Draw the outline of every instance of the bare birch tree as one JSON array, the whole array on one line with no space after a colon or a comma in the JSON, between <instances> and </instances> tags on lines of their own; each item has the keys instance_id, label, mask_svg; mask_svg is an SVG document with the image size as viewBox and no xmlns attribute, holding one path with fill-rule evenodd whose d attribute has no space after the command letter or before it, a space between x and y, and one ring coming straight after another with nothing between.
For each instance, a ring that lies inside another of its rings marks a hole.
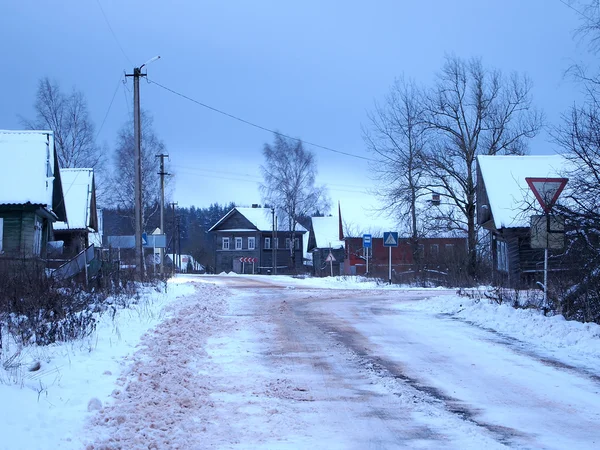
<instances>
[{"instance_id":1,"label":"bare birch tree","mask_svg":"<svg viewBox=\"0 0 600 450\"><path fill-rule=\"evenodd\" d=\"M160 181L158 161L156 155L165 152L165 144L157 135L154 129L152 116L143 110L141 115L142 131L141 163L142 167L142 196L144 212L143 226L146 226L149 220L158 209L160 200ZM111 181L112 187L109 194L113 204L133 213L134 207L135 170L134 165L135 142L134 135L133 119L130 119L118 132L114 158L115 169Z\"/></svg>"},{"instance_id":2,"label":"bare birch tree","mask_svg":"<svg viewBox=\"0 0 600 450\"><path fill-rule=\"evenodd\" d=\"M543 116L532 105L530 80L524 75L513 73L507 78L498 70L485 68L480 59L464 60L454 56L448 57L438 76L436 85L427 93L425 101L425 121L430 133L430 145L426 157L426 167L429 173L429 186L441 194L442 199L458 210L458 214L448 217L454 229L466 231L468 243L468 274L476 276L478 229L475 219L476 157L482 155L525 154L527 147L527 141L535 136L542 126Z\"/></svg>"},{"instance_id":3,"label":"bare birch tree","mask_svg":"<svg viewBox=\"0 0 600 450\"><path fill-rule=\"evenodd\" d=\"M264 181L260 185L264 203L268 204L275 208L286 224L291 235L290 242L290 257L295 267L295 238L296 226L302 216L309 216L318 211L325 211L328 207L328 201L325 187L319 187L315 185L315 178L317 173L316 160L312 152L304 148L302 141L288 138L276 133L273 144L266 143L263 149L264 163L260 168Z\"/></svg>"},{"instance_id":4,"label":"bare birch tree","mask_svg":"<svg viewBox=\"0 0 600 450\"><path fill-rule=\"evenodd\" d=\"M380 211L393 216L410 235L413 259L417 264L420 258L418 248L419 238L426 234L425 227L433 223L427 219L427 203L422 199L432 191L428 187L424 162L426 140L426 129L424 125L424 114L421 90L412 82L399 77L395 82L382 104L376 104L373 112L369 113L370 127L363 129L363 137L368 149L375 155L377 162L371 164L371 170L379 183L376 194L384 205Z\"/></svg>"},{"instance_id":5,"label":"bare birch tree","mask_svg":"<svg viewBox=\"0 0 600 450\"><path fill-rule=\"evenodd\" d=\"M32 129L47 129L53 131L60 165L63 168L93 168L98 172L102 167L104 160L100 147L96 144L95 129L88 112L87 102L83 93L74 89L69 95L63 93L56 81L51 81L47 76L39 80L34 106L36 115L35 120L20 119L25 127Z\"/></svg>"}]
</instances>

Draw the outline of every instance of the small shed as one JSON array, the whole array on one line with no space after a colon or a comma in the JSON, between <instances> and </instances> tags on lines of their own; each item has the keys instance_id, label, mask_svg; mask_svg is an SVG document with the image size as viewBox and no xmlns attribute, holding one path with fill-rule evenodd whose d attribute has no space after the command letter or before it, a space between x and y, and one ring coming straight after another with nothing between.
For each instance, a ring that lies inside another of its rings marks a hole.
<instances>
[{"instance_id":1,"label":"small shed","mask_svg":"<svg viewBox=\"0 0 600 450\"><path fill-rule=\"evenodd\" d=\"M99 231L98 218L96 206L96 194L94 172L93 168L68 168L60 170L67 214L67 221L59 221L54 224L54 230L55 240L64 242L64 251L67 256L75 256L90 245L90 234Z\"/></svg>"},{"instance_id":2,"label":"small shed","mask_svg":"<svg viewBox=\"0 0 600 450\"><path fill-rule=\"evenodd\" d=\"M2 171L0 178L0 258L46 258L48 242L53 240L52 224L58 220L63 221L67 219L57 155L52 131L27 130L23 131L0 130L0 156Z\"/></svg>"},{"instance_id":3,"label":"small shed","mask_svg":"<svg viewBox=\"0 0 600 450\"><path fill-rule=\"evenodd\" d=\"M329 216L327 217L312 217L309 233L307 250L312 255L313 273L316 276L329 276L333 270L333 275L341 275L343 268L345 253L345 247L340 220L339 216ZM328 259L331 253L333 260L330 264Z\"/></svg>"},{"instance_id":4,"label":"small shed","mask_svg":"<svg viewBox=\"0 0 600 450\"><path fill-rule=\"evenodd\" d=\"M490 232L490 241L495 283L503 286L518 287L529 285L536 280L536 274L543 272L544 250L530 248L530 217L541 212L533 194L526 181L526 177L561 177L567 169L568 160L560 155L543 155L538 156L477 156L477 223ZM550 268L552 268L552 258L550 258Z\"/></svg>"}]
</instances>

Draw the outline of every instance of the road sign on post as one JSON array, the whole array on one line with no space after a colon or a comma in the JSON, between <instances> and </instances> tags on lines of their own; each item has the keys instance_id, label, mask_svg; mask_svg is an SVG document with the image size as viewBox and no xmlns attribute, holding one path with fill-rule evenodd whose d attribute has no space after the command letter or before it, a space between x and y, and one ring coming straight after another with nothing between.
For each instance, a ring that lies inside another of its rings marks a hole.
<instances>
[{"instance_id":1,"label":"road sign on post","mask_svg":"<svg viewBox=\"0 0 600 450\"><path fill-rule=\"evenodd\" d=\"M547 285L548 263L548 248L550 247L552 234L552 226L550 213L555 203L568 182L568 178L540 178L526 177L525 179L537 199L545 214L540 225L540 220L535 218L537 216L532 217L531 229L532 233L531 246L534 247L534 235L539 233L540 227L542 230L542 234L545 239L544 250L544 280L543 284L544 292L544 307L548 307L547 300ZM564 231L564 224L562 228Z\"/></svg>"},{"instance_id":2,"label":"road sign on post","mask_svg":"<svg viewBox=\"0 0 600 450\"><path fill-rule=\"evenodd\" d=\"M365 275L368 275L369 271L369 249L372 248L372 235L370 234L363 234L363 245L366 262L366 270Z\"/></svg>"},{"instance_id":3,"label":"road sign on post","mask_svg":"<svg viewBox=\"0 0 600 450\"><path fill-rule=\"evenodd\" d=\"M549 213L569 180L566 178L534 178L528 177L525 179L545 213Z\"/></svg>"},{"instance_id":4,"label":"road sign on post","mask_svg":"<svg viewBox=\"0 0 600 450\"><path fill-rule=\"evenodd\" d=\"M384 232L383 243L384 246L389 248L389 283L391 286L392 282L392 247L398 247L398 232Z\"/></svg>"}]
</instances>

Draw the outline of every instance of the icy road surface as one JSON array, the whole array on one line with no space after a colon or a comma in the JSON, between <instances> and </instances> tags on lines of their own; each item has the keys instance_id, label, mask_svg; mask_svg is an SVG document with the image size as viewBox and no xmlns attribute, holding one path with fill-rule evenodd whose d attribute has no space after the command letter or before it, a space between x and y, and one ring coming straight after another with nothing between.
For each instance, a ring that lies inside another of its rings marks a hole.
<instances>
[{"instance_id":1,"label":"icy road surface","mask_svg":"<svg viewBox=\"0 0 600 450\"><path fill-rule=\"evenodd\" d=\"M443 295L444 291L390 290L329 290L279 285L265 277L199 277L197 293L177 303L169 319L143 337L140 349L134 356L130 372L121 377L112 396L114 400L90 420L87 449L169 449L240 448L301 449L453 448L458 449L529 448L600 448L600 377L592 370L555 359L521 342L459 320L415 307L426 297Z\"/></svg>"}]
</instances>

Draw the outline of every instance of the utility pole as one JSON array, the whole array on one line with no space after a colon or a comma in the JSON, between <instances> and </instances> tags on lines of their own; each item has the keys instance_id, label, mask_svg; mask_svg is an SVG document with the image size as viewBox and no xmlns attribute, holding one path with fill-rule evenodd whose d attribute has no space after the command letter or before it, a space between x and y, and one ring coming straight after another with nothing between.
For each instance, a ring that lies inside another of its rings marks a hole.
<instances>
[{"instance_id":1,"label":"utility pole","mask_svg":"<svg viewBox=\"0 0 600 450\"><path fill-rule=\"evenodd\" d=\"M181 262L181 215L177 215L177 222L178 242L178 266L183 273L183 270Z\"/></svg>"},{"instance_id":2,"label":"utility pole","mask_svg":"<svg viewBox=\"0 0 600 450\"><path fill-rule=\"evenodd\" d=\"M175 237L176 223L175 208L178 204L177 202L173 202L169 204L172 206L172 213L173 211L172 220L172 236L171 240L172 244L173 258L172 260L173 264L173 276L175 275L176 257L176 253L175 248L176 250Z\"/></svg>"},{"instance_id":3,"label":"utility pole","mask_svg":"<svg viewBox=\"0 0 600 450\"><path fill-rule=\"evenodd\" d=\"M164 171L164 158L167 157L168 159L168 154L161 153L155 156L160 158L160 170L159 174L161 178L161 191L160 214L160 226L161 234L165 235L164 220L164 185L165 187L164 179L165 175L170 175ZM160 255L160 272L161 278L164 273L164 249L160 247L159 251Z\"/></svg>"},{"instance_id":4,"label":"utility pole","mask_svg":"<svg viewBox=\"0 0 600 450\"><path fill-rule=\"evenodd\" d=\"M139 85L139 78L147 76L140 71L143 66L133 68L133 74L126 74L127 77L133 77L134 81L134 136L135 142L134 165L135 173L134 177L135 181L134 194L135 226L135 238L136 272L140 281L144 280L144 265L142 235L143 221L143 207L141 173L141 119L140 108Z\"/></svg>"}]
</instances>

